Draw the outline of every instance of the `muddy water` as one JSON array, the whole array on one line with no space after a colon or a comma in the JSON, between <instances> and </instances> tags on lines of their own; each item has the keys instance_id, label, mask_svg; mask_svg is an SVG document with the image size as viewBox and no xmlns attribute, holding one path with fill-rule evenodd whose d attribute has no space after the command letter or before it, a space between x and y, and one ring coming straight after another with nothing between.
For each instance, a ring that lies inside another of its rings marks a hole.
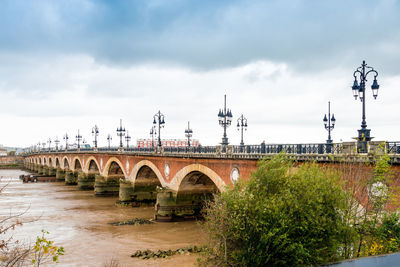
<instances>
[{"instance_id":1,"label":"muddy water","mask_svg":"<svg viewBox=\"0 0 400 267\"><path fill-rule=\"evenodd\" d=\"M24 171L14 170L0 170L0 187L8 182L8 184L0 196L0 217L13 213L28 210L22 217L24 221L35 220L32 222L26 223L14 231L14 238L27 243L33 243L40 234L42 229L50 232L49 239L54 240L57 245L61 245L66 249L66 254L60 258L60 266L99 266L112 258L118 259L122 266L196 266L196 255L178 255L165 259L144 260L129 257L134 251L148 249L154 250L161 249L174 249L191 245L198 245L204 243L204 234L196 222L157 223L149 225L136 225L114 226L107 224L111 222L128 220L136 217L149 219L153 217L154 211L152 207L133 208L129 207L118 207L114 204L118 198L104 198L94 197L93 191L79 191L77 186L67 186L62 183L31 183L23 184L18 177Z\"/></svg>"}]
</instances>

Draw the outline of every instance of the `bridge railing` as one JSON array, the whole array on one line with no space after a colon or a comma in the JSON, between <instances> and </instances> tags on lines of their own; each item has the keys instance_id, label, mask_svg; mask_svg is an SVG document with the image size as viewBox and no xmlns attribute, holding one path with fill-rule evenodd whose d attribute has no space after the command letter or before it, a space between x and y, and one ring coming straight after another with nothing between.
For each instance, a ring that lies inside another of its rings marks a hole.
<instances>
[{"instance_id":1,"label":"bridge railing","mask_svg":"<svg viewBox=\"0 0 400 267\"><path fill-rule=\"evenodd\" d=\"M303 144L265 144L263 143L259 145L229 146L225 147L219 146L208 146L186 147L163 147L162 151L165 153L177 153L184 154L188 153L201 154L225 154L223 153L232 154L274 154L284 152L288 154L331 154L356 153L355 144L350 144L352 148L344 148L344 143L333 143L329 144L325 143ZM100 147L96 149L94 148L71 148L67 150L44 149L40 151L36 151L28 152L28 154L47 153L58 153L67 151L70 152L87 152L91 151L108 152L126 152L149 153L156 153L157 149L149 147L132 147L120 149L119 147ZM390 154L400 154L400 141L383 142L386 147L386 152Z\"/></svg>"},{"instance_id":2,"label":"bridge railing","mask_svg":"<svg viewBox=\"0 0 400 267\"><path fill-rule=\"evenodd\" d=\"M343 152L342 145L339 143L325 144L327 143L322 143L318 144L269 144L253 145L237 146L233 146L233 154L272 154L284 152L288 154L339 154Z\"/></svg>"}]
</instances>

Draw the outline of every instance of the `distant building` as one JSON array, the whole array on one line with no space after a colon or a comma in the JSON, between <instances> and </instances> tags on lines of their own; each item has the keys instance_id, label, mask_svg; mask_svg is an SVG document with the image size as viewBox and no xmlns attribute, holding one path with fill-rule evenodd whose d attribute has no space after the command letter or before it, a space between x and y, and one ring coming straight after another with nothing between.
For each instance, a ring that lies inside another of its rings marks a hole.
<instances>
[{"instance_id":1,"label":"distant building","mask_svg":"<svg viewBox=\"0 0 400 267\"><path fill-rule=\"evenodd\" d=\"M164 139L166 140L161 140L162 146L165 147L187 147L188 143L187 144L187 139ZM148 148L152 147L152 140L150 139L138 139L137 142L137 147ZM190 140L191 146L196 147L198 147L200 143L199 144L199 140L193 139L194 140ZM154 141L154 146L157 146L158 142L156 138Z\"/></svg>"},{"instance_id":2,"label":"distant building","mask_svg":"<svg viewBox=\"0 0 400 267\"><path fill-rule=\"evenodd\" d=\"M7 149L6 149L2 147L0 147L0 157L4 157L7 156Z\"/></svg>"}]
</instances>

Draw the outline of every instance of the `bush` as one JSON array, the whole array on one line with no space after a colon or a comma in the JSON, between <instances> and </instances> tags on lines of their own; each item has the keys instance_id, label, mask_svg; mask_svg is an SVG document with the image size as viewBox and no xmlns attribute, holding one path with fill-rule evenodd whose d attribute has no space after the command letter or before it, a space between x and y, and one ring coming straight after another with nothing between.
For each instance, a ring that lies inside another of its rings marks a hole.
<instances>
[{"instance_id":1,"label":"bush","mask_svg":"<svg viewBox=\"0 0 400 267\"><path fill-rule=\"evenodd\" d=\"M346 208L347 197L339 180L339 175L332 171L322 169L313 164L306 164L296 167L281 154L268 161L260 161L257 169L246 184L239 182L233 188L215 196L215 201L207 203L204 227L209 237L209 248L200 263L204 265L227 266L289 266L321 264L339 259L344 236L348 237L351 232L349 224L345 223L341 211Z\"/></svg>"}]
</instances>

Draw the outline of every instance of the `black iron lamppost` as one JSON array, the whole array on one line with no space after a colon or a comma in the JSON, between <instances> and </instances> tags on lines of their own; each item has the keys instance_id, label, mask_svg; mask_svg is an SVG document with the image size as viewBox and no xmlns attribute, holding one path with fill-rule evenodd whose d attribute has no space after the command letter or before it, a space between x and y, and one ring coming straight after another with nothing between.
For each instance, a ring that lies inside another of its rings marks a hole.
<instances>
[{"instance_id":1,"label":"black iron lamppost","mask_svg":"<svg viewBox=\"0 0 400 267\"><path fill-rule=\"evenodd\" d=\"M353 74L354 78L354 82L352 88L355 99L359 96L360 100L362 103L362 119L361 128L358 132L358 136L357 149L359 153L367 153L367 143L372 139L370 136L370 129L367 129L365 110L365 102L366 96L365 89L365 85L367 81L367 76L371 73L375 76L371 88L375 100L377 98L379 86L377 80L378 72L368 65L363 61L361 66L356 69ZM358 77L360 81L360 84L358 84Z\"/></svg>"},{"instance_id":2,"label":"black iron lamppost","mask_svg":"<svg viewBox=\"0 0 400 267\"><path fill-rule=\"evenodd\" d=\"M156 126L155 125L151 127L150 134L152 138L152 148L154 148L154 137L157 133L156 132L156 128L155 128Z\"/></svg>"},{"instance_id":3,"label":"black iron lamppost","mask_svg":"<svg viewBox=\"0 0 400 267\"><path fill-rule=\"evenodd\" d=\"M59 138L57 136L54 142L56 146L56 150L58 151L58 144L61 142L57 139Z\"/></svg>"},{"instance_id":4,"label":"black iron lamppost","mask_svg":"<svg viewBox=\"0 0 400 267\"><path fill-rule=\"evenodd\" d=\"M52 142L50 138L49 138L47 142L49 146L48 145L48 150L50 153L51 147L51 142Z\"/></svg>"},{"instance_id":5,"label":"black iron lamppost","mask_svg":"<svg viewBox=\"0 0 400 267\"><path fill-rule=\"evenodd\" d=\"M193 132L191 128L190 130L190 123L188 120L188 127L189 128L185 129L185 136L186 136L188 141L187 146L189 147L191 146L190 141L191 136L192 138Z\"/></svg>"},{"instance_id":6,"label":"black iron lamppost","mask_svg":"<svg viewBox=\"0 0 400 267\"><path fill-rule=\"evenodd\" d=\"M243 130L247 130L247 120L243 115L243 114L238 118L237 123L237 129L241 131L241 141L240 145L242 149L244 147L243 134Z\"/></svg>"},{"instance_id":7,"label":"black iron lamppost","mask_svg":"<svg viewBox=\"0 0 400 267\"><path fill-rule=\"evenodd\" d=\"M224 132L222 140L222 143L221 143L224 147L229 144L226 132L227 126L228 128L231 124L232 120L232 114L231 110L226 108L226 95L224 95L224 107L222 110L220 109L218 114L219 124L224 128Z\"/></svg>"},{"instance_id":8,"label":"black iron lamppost","mask_svg":"<svg viewBox=\"0 0 400 267\"><path fill-rule=\"evenodd\" d=\"M80 149L80 141L82 140L82 136L81 136L78 128L78 134L76 136L76 140L78 144L78 149Z\"/></svg>"},{"instance_id":9,"label":"black iron lamppost","mask_svg":"<svg viewBox=\"0 0 400 267\"><path fill-rule=\"evenodd\" d=\"M117 134L120 138L120 148L123 148L123 136L125 136L125 132L126 132L125 128L122 127L122 119L120 119L120 126L121 127L117 128L116 132L117 130Z\"/></svg>"},{"instance_id":10,"label":"black iron lamppost","mask_svg":"<svg viewBox=\"0 0 400 267\"><path fill-rule=\"evenodd\" d=\"M97 137L99 134L99 129L97 125L95 125L92 129L92 134L94 137L94 145L96 149L97 147Z\"/></svg>"},{"instance_id":11,"label":"black iron lamppost","mask_svg":"<svg viewBox=\"0 0 400 267\"><path fill-rule=\"evenodd\" d=\"M331 138L331 132L334 128L336 120L333 113L331 117L330 108L330 100L328 103L328 118L326 114L325 113L323 120L325 129L328 131L328 136L326 150L327 153L331 153L332 144L333 142Z\"/></svg>"},{"instance_id":12,"label":"black iron lamppost","mask_svg":"<svg viewBox=\"0 0 400 267\"><path fill-rule=\"evenodd\" d=\"M63 138L65 141L65 149L68 150L68 140L69 138L67 133L66 133Z\"/></svg>"},{"instance_id":13,"label":"black iron lamppost","mask_svg":"<svg viewBox=\"0 0 400 267\"><path fill-rule=\"evenodd\" d=\"M128 131L126 131L125 142L126 140L126 146L127 150L129 147L129 143L131 139L131 136L130 136Z\"/></svg>"},{"instance_id":14,"label":"black iron lamppost","mask_svg":"<svg viewBox=\"0 0 400 267\"><path fill-rule=\"evenodd\" d=\"M161 141L161 128L163 128L165 123L164 116L160 111L159 112L155 114L153 118L154 118L153 123L156 126L158 122L158 147L160 147L162 146Z\"/></svg>"},{"instance_id":15,"label":"black iron lamppost","mask_svg":"<svg viewBox=\"0 0 400 267\"><path fill-rule=\"evenodd\" d=\"M111 144L112 138L111 134L108 134L107 138L108 144L108 148L110 149L111 148Z\"/></svg>"}]
</instances>

